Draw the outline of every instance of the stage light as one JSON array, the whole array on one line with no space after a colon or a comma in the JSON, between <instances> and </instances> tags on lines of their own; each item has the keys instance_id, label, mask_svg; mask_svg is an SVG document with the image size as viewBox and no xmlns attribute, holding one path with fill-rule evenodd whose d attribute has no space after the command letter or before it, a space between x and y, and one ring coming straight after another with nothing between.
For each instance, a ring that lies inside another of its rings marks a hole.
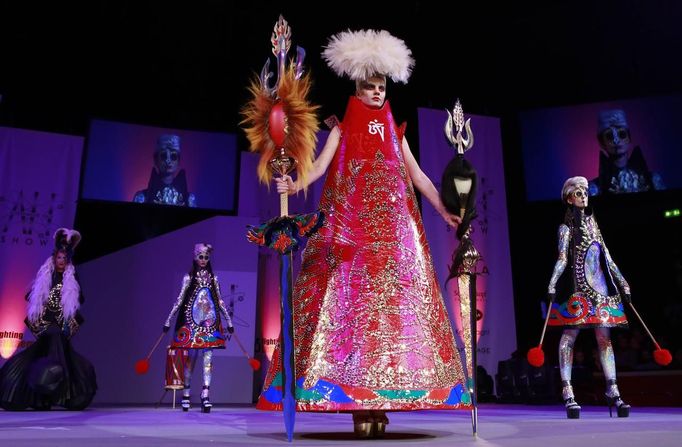
<instances>
[{"instance_id":1,"label":"stage light","mask_svg":"<svg viewBox=\"0 0 682 447\"><path fill-rule=\"evenodd\" d=\"M666 218L670 218L679 217L681 213L679 208L675 209L667 210L664 211L664 217Z\"/></svg>"}]
</instances>

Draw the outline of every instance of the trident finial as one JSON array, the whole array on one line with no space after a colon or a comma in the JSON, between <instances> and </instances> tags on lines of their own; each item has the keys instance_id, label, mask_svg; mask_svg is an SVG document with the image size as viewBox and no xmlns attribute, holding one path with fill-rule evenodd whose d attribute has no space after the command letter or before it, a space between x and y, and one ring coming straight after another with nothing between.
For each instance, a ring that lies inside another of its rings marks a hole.
<instances>
[{"instance_id":1,"label":"trident finial","mask_svg":"<svg viewBox=\"0 0 682 447\"><path fill-rule=\"evenodd\" d=\"M271 35L272 51L277 59L283 51L284 56L289 51L291 43L291 29L289 26L287 21L280 15L277 22L274 27L272 37Z\"/></svg>"},{"instance_id":2,"label":"trident finial","mask_svg":"<svg viewBox=\"0 0 682 447\"><path fill-rule=\"evenodd\" d=\"M260 74L260 82L262 90L272 97L276 97L278 88L281 80L283 78L286 67L286 57L291 45L291 28L281 14L278 20L274 26L271 38L272 48L272 52L277 59L277 78L274 85L271 88L269 80L273 75L270 71L270 59L266 60ZM297 55L295 63L295 79L300 79L303 73L303 61L305 57L305 50L297 46Z\"/></svg>"},{"instance_id":3,"label":"trident finial","mask_svg":"<svg viewBox=\"0 0 682 447\"><path fill-rule=\"evenodd\" d=\"M448 116L444 129L447 140L450 142L451 146L456 149L458 154L462 154L473 147L474 139L470 124L470 118L464 121L463 109L458 98L452 112L446 109ZM465 129L466 137L461 133Z\"/></svg>"}]
</instances>

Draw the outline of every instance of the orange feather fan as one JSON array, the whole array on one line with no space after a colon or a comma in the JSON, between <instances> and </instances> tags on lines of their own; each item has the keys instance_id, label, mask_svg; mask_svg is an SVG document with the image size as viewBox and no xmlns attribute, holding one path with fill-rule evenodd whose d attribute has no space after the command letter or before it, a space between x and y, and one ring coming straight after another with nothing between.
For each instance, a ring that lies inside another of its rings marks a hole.
<instances>
[{"instance_id":1,"label":"orange feather fan","mask_svg":"<svg viewBox=\"0 0 682 447\"><path fill-rule=\"evenodd\" d=\"M260 158L257 170L258 176L260 181L269 185L273 175L268 165L271 159L278 155L277 148L270 135L268 126L270 114L274 105L281 101L287 121L287 127L284 145L287 155L296 159L296 170L298 178L305 179L313 164L317 139L316 134L319 128L316 112L319 107L310 103L307 99L312 84L308 74L297 80L293 63L285 71L277 86L276 97L272 97L261 86L260 80L256 77L251 83L248 89L253 97L242 110L243 118L241 122L250 143L250 151L260 153Z\"/></svg>"}]
</instances>

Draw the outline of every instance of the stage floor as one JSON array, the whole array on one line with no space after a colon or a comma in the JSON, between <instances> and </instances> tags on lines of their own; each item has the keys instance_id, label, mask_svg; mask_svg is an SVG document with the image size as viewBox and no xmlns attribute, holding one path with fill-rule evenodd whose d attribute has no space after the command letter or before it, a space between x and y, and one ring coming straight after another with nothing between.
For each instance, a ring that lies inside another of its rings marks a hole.
<instances>
[{"instance_id":1,"label":"stage floor","mask_svg":"<svg viewBox=\"0 0 682 447\"><path fill-rule=\"evenodd\" d=\"M356 440L353 435L350 414L297 413L294 444L307 446L378 445L478 446L607 447L676 447L682 445L682 408L633 408L630 419L609 419L607 407L584 407L580 420L566 420L562 406L536 406L484 404L479 409L479 426L477 438L472 437L470 412L433 411L389 413L390 421L385 438L381 440ZM80 413L57 410L45 412L8 412L0 410L0 446L62 447L155 446L164 447L206 445L283 446L287 445L281 413L258 411L251 407L228 407L217 405L210 414L202 414L197 407L186 413L166 407L93 407Z\"/></svg>"}]
</instances>

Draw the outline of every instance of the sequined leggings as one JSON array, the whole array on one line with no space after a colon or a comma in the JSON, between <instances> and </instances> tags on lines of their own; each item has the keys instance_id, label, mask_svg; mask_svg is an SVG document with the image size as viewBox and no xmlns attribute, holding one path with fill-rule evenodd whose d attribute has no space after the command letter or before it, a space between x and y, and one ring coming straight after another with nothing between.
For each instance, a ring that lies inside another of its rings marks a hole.
<instances>
[{"instance_id":1,"label":"sequined leggings","mask_svg":"<svg viewBox=\"0 0 682 447\"><path fill-rule=\"evenodd\" d=\"M208 396L208 388L210 387L212 374L212 361L213 349L202 349L203 357L203 388L201 397L205 397ZM188 397L190 394L190 386L192 374L197 360L199 349L189 349L189 363L185 369L184 385L183 396Z\"/></svg>"},{"instance_id":2,"label":"sequined leggings","mask_svg":"<svg viewBox=\"0 0 682 447\"><path fill-rule=\"evenodd\" d=\"M615 359L610 338L610 328L595 328L594 330L598 346L599 356L606 382L615 381L616 377ZM562 381L570 381L573 359L573 350L575 341L580 329L565 329L561 337L559 344L559 359L560 373Z\"/></svg>"}]
</instances>

